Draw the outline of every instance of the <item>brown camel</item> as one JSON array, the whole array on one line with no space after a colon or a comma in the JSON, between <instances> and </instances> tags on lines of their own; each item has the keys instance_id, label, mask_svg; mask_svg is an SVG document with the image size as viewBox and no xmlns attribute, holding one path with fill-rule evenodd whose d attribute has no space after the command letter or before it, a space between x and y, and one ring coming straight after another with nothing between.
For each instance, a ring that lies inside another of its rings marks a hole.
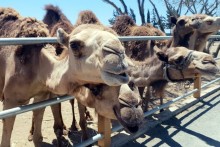
<instances>
[{"instance_id":1,"label":"brown camel","mask_svg":"<svg viewBox=\"0 0 220 147\"><path fill-rule=\"evenodd\" d=\"M204 51L206 44L207 41L209 36L217 33L220 28L220 17L216 17L210 16L203 14L195 14L197 15L192 15L192 17L194 21L198 21L200 22L199 25L197 23L195 26L196 29L194 34L193 34L191 38L194 42L190 45L192 46L191 48L198 51Z\"/></svg>"},{"instance_id":2,"label":"brown camel","mask_svg":"<svg viewBox=\"0 0 220 147\"><path fill-rule=\"evenodd\" d=\"M57 34L58 42L69 48L65 52L65 57L61 58L57 55L54 47L50 45L25 45L1 46L0 49L1 81L0 79L1 99L3 102L3 110L9 109L20 105L27 104L32 96L35 98L35 102L43 100L48 97L48 92L60 95L68 94L72 95L76 89L86 84L95 84L104 83L113 86L118 86L128 82L129 78L125 72L127 69L127 64L124 58L124 48L119 41L117 36L106 31L104 26L86 24L88 25L82 25L74 29L71 34L67 34L63 29L58 29ZM0 8L0 37L46 37L50 35L44 24L32 18L23 18L14 10L10 8ZM3 119L3 126L1 146L8 147L10 146L10 140L15 118L15 116ZM35 124L35 129L33 139L35 146L40 146L42 139L41 126L44 109L41 109L34 111L34 119L39 120Z\"/></svg>"},{"instance_id":3,"label":"brown camel","mask_svg":"<svg viewBox=\"0 0 220 147\"><path fill-rule=\"evenodd\" d=\"M141 102L139 94L136 87L135 89L134 85L130 84L131 88L128 87L128 85L124 85L121 87L111 87L103 84L95 86L91 85L87 86L88 88L83 87L79 91L81 92L76 92L74 96L75 96L79 103L80 121L80 126L82 130L83 134L83 139L87 139L86 128L87 127L85 118L84 117L85 110L85 106L95 108L99 115L112 119L116 119L130 132L137 132L139 125L143 118L143 112L141 108ZM61 146L63 137L62 138L63 133L66 129L62 118L61 111L61 105L52 105L52 110L55 119L54 124L54 130L57 137L58 146ZM51 10L46 12L46 17L43 19L48 21L45 22L53 22L53 24L57 29L61 23L63 26L69 25L64 23L68 21L65 16L59 16L64 14L56 7L50 5L45 8ZM79 26L81 24L88 23L85 16L89 15L89 19L93 14L93 13L89 11L82 11L79 15L79 17L75 26ZM29 140L31 140L35 128L33 127L35 122L33 122L30 133ZM71 128L76 125L74 114L73 110L73 120ZM53 13L57 17L55 20L47 20L49 19L54 19L51 14L47 13ZM55 46L59 48L62 47L62 51L67 50L62 46ZM116 111L116 105L119 106ZM137 108L128 108L134 106ZM74 110L73 104L71 109ZM54 27L50 27L52 31ZM101 22L96 24L101 25ZM67 27L72 29L72 26ZM62 20L63 17L66 20ZM113 31L109 29L111 33ZM52 11L50 8L53 7ZM93 22L92 20L88 22ZM53 26L49 24L48 26ZM98 20L95 22L99 22ZM56 24L55 22L59 22ZM95 19L95 14L94 17ZM61 55L62 57L62 52Z\"/></svg>"},{"instance_id":4,"label":"brown camel","mask_svg":"<svg viewBox=\"0 0 220 147\"><path fill-rule=\"evenodd\" d=\"M94 86L88 85L88 88L82 87L79 92L74 95L77 99L78 103L80 103L79 108L80 119L79 123L82 131L82 139L84 140L88 139L87 132L86 134L87 128L87 122L85 116L85 107L95 108L96 112L100 115L110 119L118 120L121 125L124 126L125 130L130 133L134 133L138 131L140 125L144 117L142 107L141 109L142 103L137 87L133 83L128 84L124 84L121 86L108 86L103 84ZM57 138L58 146L61 146L63 139L62 134L63 136L63 125L64 125L61 113L61 108L57 105L52 107L53 111L55 122L54 126L59 129L55 129Z\"/></svg>"},{"instance_id":5,"label":"brown camel","mask_svg":"<svg viewBox=\"0 0 220 147\"><path fill-rule=\"evenodd\" d=\"M202 52L190 50L184 47L176 47L166 48L160 49L155 46L156 54L145 61L141 62L133 61L135 65L130 71L129 75L131 76L131 80L135 85L139 87L143 87L147 86L148 87L152 86L153 90L155 90L162 98L164 91L165 87L169 81L173 82L177 82L189 80L193 79L195 74L198 73L202 74L204 76L212 76L218 72L218 68L215 61L211 55ZM148 88L147 96L150 97ZM145 111L147 110L147 105L146 103ZM145 103L149 102L148 98Z\"/></svg>"}]
</instances>

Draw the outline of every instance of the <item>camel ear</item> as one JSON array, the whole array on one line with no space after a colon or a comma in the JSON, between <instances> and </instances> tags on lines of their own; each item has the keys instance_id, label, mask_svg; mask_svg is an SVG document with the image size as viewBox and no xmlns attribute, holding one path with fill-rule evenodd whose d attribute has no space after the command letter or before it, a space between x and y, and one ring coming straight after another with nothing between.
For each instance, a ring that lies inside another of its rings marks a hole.
<instances>
[{"instance_id":1,"label":"camel ear","mask_svg":"<svg viewBox=\"0 0 220 147\"><path fill-rule=\"evenodd\" d=\"M59 43L67 47L68 47L69 39L69 35L61 28L60 27L57 31L57 37L58 43Z\"/></svg>"},{"instance_id":2,"label":"camel ear","mask_svg":"<svg viewBox=\"0 0 220 147\"><path fill-rule=\"evenodd\" d=\"M154 47L154 51L155 51L158 58L160 60L164 62L168 63L168 56L160 49L155 45Z\"/></svg>"},{"instance_id":3,"label":"camel ear","mask_svg":"<svg viewBox=\"0 0 220 147\"><path fill-rule=\"evenodd\" d=\"M172 24L176 25L177 22L177 18L175 16L171 16L170 19Z\"/></svg>"}]
</instances>

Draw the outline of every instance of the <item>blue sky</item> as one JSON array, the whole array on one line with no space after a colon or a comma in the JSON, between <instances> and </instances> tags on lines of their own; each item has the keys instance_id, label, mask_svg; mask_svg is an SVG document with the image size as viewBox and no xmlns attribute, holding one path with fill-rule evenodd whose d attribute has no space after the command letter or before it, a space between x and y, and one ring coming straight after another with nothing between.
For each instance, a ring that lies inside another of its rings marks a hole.
<instances>
[{"instance_id":1,"label":"blue sky","mask_svg":"<svg viewBox=\"0 0 220 147\"><path fill-rule=\"evenodd\" d=\"M112 17L114 8L111 6L105 3L101 0L28 0L1 0L0 5L2 7L10 7L15 9L23 16L35 17L39 20L42 20L45 14L44 6L48 4L52 4L59 7L62 11L72 23L75 23L78 13L83 10L92 10L97 16L103 24L108 25L109 25L108 19ZM124 0L127 4L127 6L133 8L136 14L137 20L137 24L141 25L140 24L140 19L138 10L137 1L135 0ZM162 4L160 0L154 0L157 5L159 1L160 2L159 7L159 11L160 15L164 15L162 14L165 13L164 5ZM147 13L147 8L152 9L152 7L146 0L145 5L146 11ZM113 0L116 4L120 4L119 0Z\"/></svg>"}]
</instances>

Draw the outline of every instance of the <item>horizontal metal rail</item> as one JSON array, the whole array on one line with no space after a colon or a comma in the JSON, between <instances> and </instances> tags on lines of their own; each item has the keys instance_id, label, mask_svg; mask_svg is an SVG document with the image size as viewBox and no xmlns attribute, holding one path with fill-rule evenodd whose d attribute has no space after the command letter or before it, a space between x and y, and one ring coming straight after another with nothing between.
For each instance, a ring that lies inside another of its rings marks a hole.
<instances>
[{"instance_id":1,"label":"horizontal metal rail","mask_svg":"<svg viewBox=\"0 0 220 147\"><path fill-rule=\"evenodd\" d=\"M188 92L178 97L171 100L166 103L156 107L144 113L144 117L150 116L151 115L160 110L168 107L172 104L188 96L189 96L198 91L198 89L194 89L194 90ZM76 145L74 146L78 147L82 147L87 146L94 143L103 138L103 135L99 133L100 134L98 134L87 140L83 142ZM218 78L214 80L207 83L202 86L201 85L201 89L202 89L218 81L220 81L220 78ZM121 125L119 125L113 128L112 129L112 133L115 132L119 131L119 130L123 129L123 126Z\"/></svg>"},{"instance_id":2,"label":"horizontal metal rail","mask_svg":"<svg viewBox=\"0 0 220 147\"><path fill-rule=\"evenodd\" d=\"M23 45L34 44L51 43L58 43L57 38L58 37L27 37L25 38L0 38L0 45ZM153 40L162 40L169 39L173 36L121 36L120 35L119 40L124 41L136 41ZM208 38L220 38L220 35L212 35Z\"/></svg>"},{"instance_id":3,"label":"horizontal metal rail","mask_svg":"<svg viewBox=\"0 0 220 147\"><path fill-rule=\"evenodd\" d=\"M25 38L0 38L0 45L26 45L35 44L50 43L58 43L57 38L55 37L27 37Z\"/></svg>"},{"instance_id":4,"label":"horizontal metal rail","mask_svg":"<svg viewBox=\"0 0 220 147\"><path fill-rule=\"evenodd\" d=\"M47 100L31 104L22 106L9 109L5 110L0 112L0 119L1 119L12 116L26 112L42 108L48 106L63 102L69 100L74 99L74 97L72 96L63 96L61 97L51 98Z\"/></svg>"}]
</instances>

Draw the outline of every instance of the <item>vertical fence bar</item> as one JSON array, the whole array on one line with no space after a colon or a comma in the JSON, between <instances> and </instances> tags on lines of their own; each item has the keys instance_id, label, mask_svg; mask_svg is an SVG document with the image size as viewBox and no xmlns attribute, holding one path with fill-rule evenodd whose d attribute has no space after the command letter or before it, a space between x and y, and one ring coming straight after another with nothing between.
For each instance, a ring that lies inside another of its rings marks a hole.
<instances>
[{"instance_id":1,"label":"vertical fence bar","mask_svg":"<svg viewBox=\"0 0 220 147\"><path fill-rule=\"evenodd\" d=\"M195 74L194 88L194 89L198 89L198 91L193 94L194 98L199 98L201 95L201 75L199 74Z\"/></svg>"},{"instance_id":2,"label":"vertical fence bar","mask_svg":"<svg viewBox=\"0 0 220 147\"><path fill-rule=\"evenodd\" d=\"M108 119L102 116L98 115L98 131L99 133L104 135L104 138L98 141L98 146L101 147L110 147L111 139L111 124L110 119Z\"/></svg>"}]
</instances>

